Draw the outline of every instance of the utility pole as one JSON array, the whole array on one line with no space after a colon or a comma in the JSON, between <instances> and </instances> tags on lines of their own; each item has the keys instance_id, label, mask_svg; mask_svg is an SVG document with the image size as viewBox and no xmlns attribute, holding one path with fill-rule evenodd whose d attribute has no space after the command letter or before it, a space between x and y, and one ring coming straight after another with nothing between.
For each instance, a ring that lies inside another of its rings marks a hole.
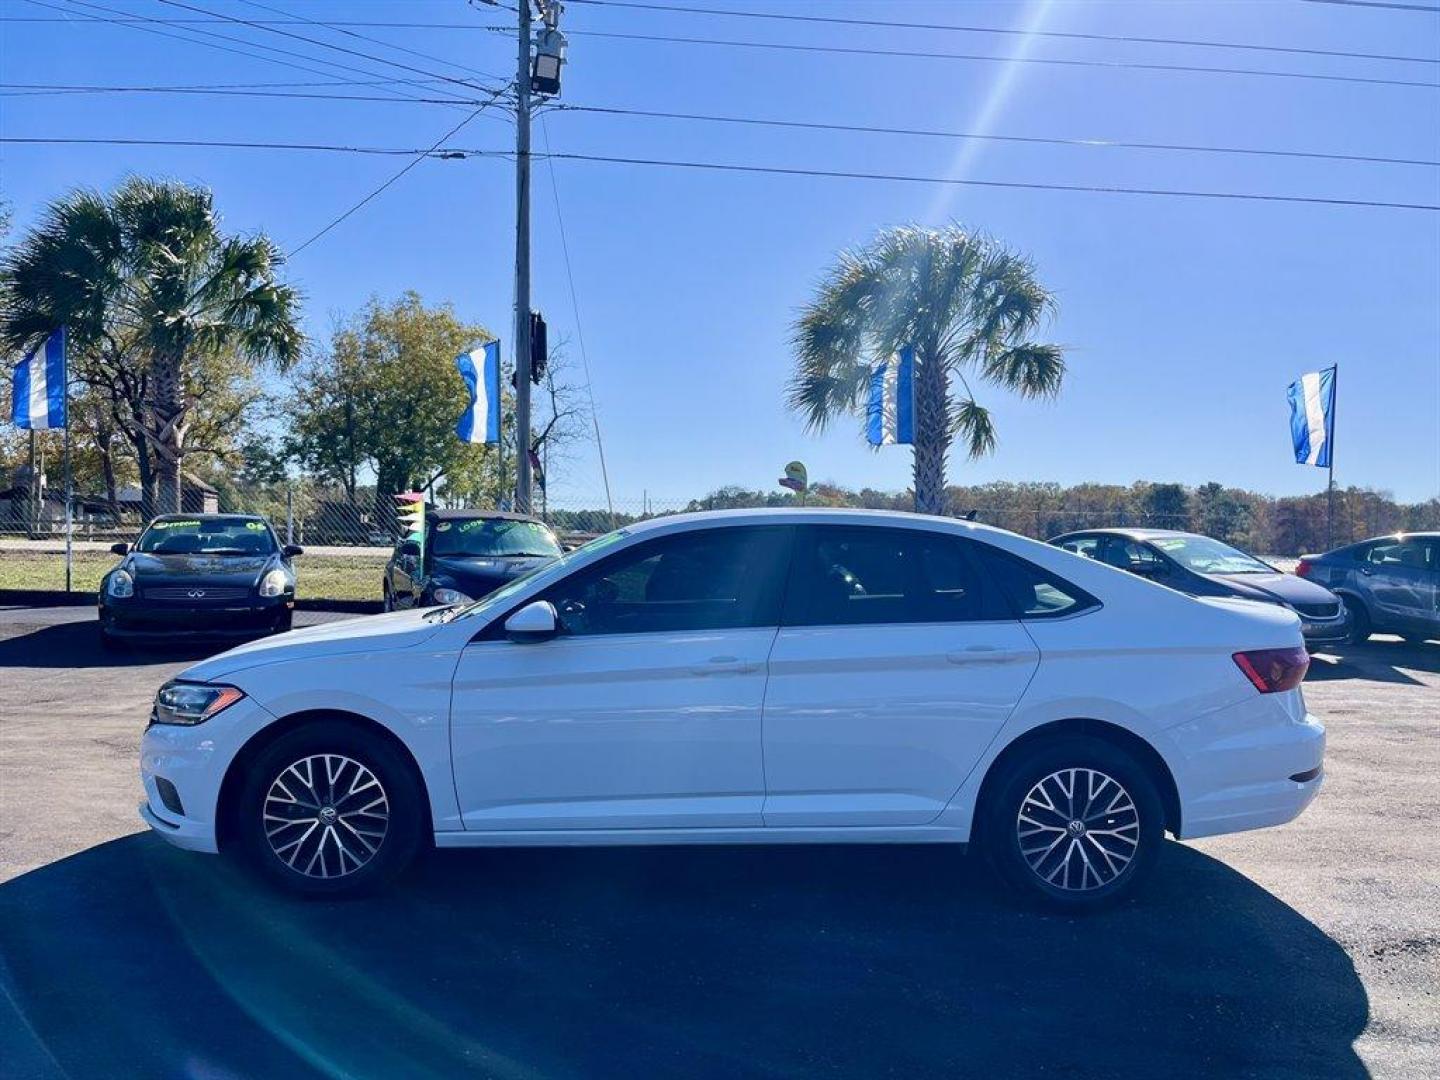
<instances>
[{"instance_id":1,"label":"utility pole","mask_svg":"<svg viewBox=\"0 0 1440 1080\"><path fill-rule=\"evenodd\" d=\"M516 256L515 281L516 449L515 511L529 514L531 507L532 475L529 455L531 432L530 264L531 26L530 0L518 0L518 56L516 86Z\"/></svg>"}]
</instances>

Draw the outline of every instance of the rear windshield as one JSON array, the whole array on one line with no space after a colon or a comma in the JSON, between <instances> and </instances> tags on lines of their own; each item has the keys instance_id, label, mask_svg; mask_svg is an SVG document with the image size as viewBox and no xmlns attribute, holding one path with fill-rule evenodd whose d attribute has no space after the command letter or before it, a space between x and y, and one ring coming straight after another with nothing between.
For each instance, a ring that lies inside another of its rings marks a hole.
<instances>
[{"instance_id":1,"label":"rear windshield","mask_svg":"<svg viewBox=\"0 0 1440 1080\"><path fill-rule=\"evenodd\" d=\"M268 524L260 519L224 519L176 518L155 520L145 531L136 545L136 550L149 554L267 555L277 551L277 543Z\"/></svg>"},{"instance_id":2,"label":"rear windshield","mask_svg":"<svg viewBox=\"0 0 1440 1080\"><path fill-rule=\"evenodd\" d=\"M502 519L452 520L435 521L432 533L432 554L442 557L476 556L507 557L537 556L554 557L561 554L561 548L553 533L545 526L536 522Z\"/></svg>"}]
</instances>

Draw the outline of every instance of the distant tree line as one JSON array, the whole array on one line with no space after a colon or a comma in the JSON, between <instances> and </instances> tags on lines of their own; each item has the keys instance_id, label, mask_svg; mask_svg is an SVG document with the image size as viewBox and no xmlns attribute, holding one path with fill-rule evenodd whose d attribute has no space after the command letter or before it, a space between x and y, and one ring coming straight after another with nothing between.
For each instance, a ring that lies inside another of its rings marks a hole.
<instances>
[{"instance_id":1,"label":"distant tree line","mask_svg":"<svg viewBox=\"0 0 1440 1080\"><path fill-rule=\"evenodd\" d=\"M1067 486L1049 482L1008 482L946 487L944 505L951 516L965 516L1040 540L1086 527L1138 526L1199 532L1254 552L1273 555L1297 555L1326 549L1326 495L1278 497L1212 482L1195 487L1142 481L1127 485L1089 483ZM1335 546L1393 532L1440 529L1440 497L1413 504L1400 503L1385 492L1351 486L1335 491ZM806 505L908 510L914 505L912 493L847 488L831 483L818 483L806 495ZM689 502L687 510L797 505L799 499L790 492L749 490L731 485Z\"/></svg>"}]
</instances>

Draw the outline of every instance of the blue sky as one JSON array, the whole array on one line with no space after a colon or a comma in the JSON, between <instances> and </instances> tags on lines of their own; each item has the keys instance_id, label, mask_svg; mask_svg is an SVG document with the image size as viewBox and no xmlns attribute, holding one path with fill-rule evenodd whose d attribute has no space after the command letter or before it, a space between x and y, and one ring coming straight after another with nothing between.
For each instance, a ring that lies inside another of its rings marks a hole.
<instances>
[{"instance_id":1,"label":"blue sky","mask_svg":"<svg viewBox=\"0 0 1440 1080\"><path fill-rule=\"evenodd\" d=\"M906 450L869 451L857 420L815 437L784 409L789 322L837 251L892 223L962 221L1029 253L1061 304L1046 336L1067 346L1071 374L1057 402L1025 402L987 391L1001 439L993 458L951 461L952 480L1218 481L1282 494L1323 490L1324 474L1292 463L1284 387L1303 371L1340 363L1337 479L1417 500L1440 494L1440 214L1418 211L714 173L564 161L555 166L612 484L618 499L691 497L727 482L771 488L787 460L804 459L813 478L896 490L909 484ZM829 54L617 40L584 30L888 49L1264 69L1437 82L1437 65L1034 37L781 23L572 4L564 20L571 37L566 103L1036 136L1222 145L1440 160L1440 89L1114 68ZM1411 166L782 130L559 112L546 121L555 151L966 178L1440 203L1440 169ZM318 337L367 298L413 288L510 337L513 177L506 160L426 161L292 262L287 276L305 292L308 330ZM1440 16L1296 2L996 2L717 0L704 6L1098 34L1185 38L1440 58ZM22 229L47 199L77 184L108 186L134 171L209 184L230 230L263 230L291 248L386 179L404 159L215 149L3 145L0 183ZM0 98L5 136L117 136L425 147L464 115L439 105L110 94ZM71 4L75 23L0 23L0 62L6 83L200 84L316 81L320 76L82 18L96 11ZM557 337L575 333L547 165L536 163L534 296ZM272 0L305 17L491 24L514 17L454 0ZM475 30L354 29L485 72L513 70L513 38ZM394 76L412 74L245 27L206 25L207 29ZM559 495L590 499L602 490L593 452L585 449L555 478ZM456 77L462 71L309 26L285 29ZM450 144L502 150L514 145L511 124L481 117ZM94 0L139 16L190 16L153 0ZM242 19L274 17L241 2L186 0ZM5 18L55 16L26 0L4 0Z\"/></svg>"}]
</instances>

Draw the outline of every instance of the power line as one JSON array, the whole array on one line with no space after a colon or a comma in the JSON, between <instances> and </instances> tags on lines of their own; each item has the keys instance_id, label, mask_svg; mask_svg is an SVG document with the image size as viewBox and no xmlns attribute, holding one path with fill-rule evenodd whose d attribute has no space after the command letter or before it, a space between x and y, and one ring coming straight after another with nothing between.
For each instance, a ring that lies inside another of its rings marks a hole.
<instances>
[{"instance_id":1,"label":"power line","mask_svg":"<svg viewBox=\"0 0 1440 1080\"><path fill-rule=\"evenodd\" d=\"M496 91L490 99L440 137L425 151L417 154L401 169L302 243L287 253L287 258L293 257L318 240L362 208L398 181L417 165L438 149L440 145L467 125L499 97L501 91Z\"/></svg>"},{"instance_id":2,"label":"power line","mask_svg":"<svg viewBox=\"0 0 1440 1080\"><path fill-rule=\"evenodd\" d=\"M553 159L549 154L550 146L547 120L542 115L541 128L547 152L547 162L572 307L572 311L584 370L590 411L611 525L615 528L615 518L608 472L593 391L593 383L578 305L577 295Z\"/></svg>"},{"instance_id":3,"label":"power line","mask_svg":"<svg viewBox=\"0 0 1440 1080\"><path fill-rule=\"evenodd\" d=\"M408 71L475 89L488 90L493 87L479 85L469 80L455 78L432 71L303 35L261 24L251 20L215 12L177 0L156 0L160 4L204 15L223 18L227 21L307 43Z\"/></svg>"},{"instance_id":4,"label":"power line","mask_svg":"<svg viewBox=\"0 0 1440 1080\"><path fill-rule=\"evenodd\" d=\"M766 166L726 163L595 155L557 152L546 156L559 159L643 166L760 174L869 180L996 188L1209 199L1346 206L1377 208L1440 211L1440 205L1307 196L1295 196L1196 190L1161 189L977 179Z\"/></svg>"},{"instance_id":5,"label":"power line","mask_svg":"<svg viewBox=\"0 0 1440 1080\"><path fill-rule=\"evenodd\" d=\"M75 12L42 0L27 0L31 4L52 10L60 11L84 21L110 23L192 44L231 53L264 62L333 78L333 73L312 66L279 59L254 52L256 48L309 61L329 67L373 77L376 72L321 58L212 31L186 30L186 34L192 34L245 46L241 49L184 36L147 25L134 25L135 19L127 12L87 0L68 0L85 8L127 17L123 20ZM140 16L140 21L165 25L165 20ZM398 98L411 97L402 90L390 91ZM394 80L403 83L408 80Z\"/></svg>"},{"instance_id":6,"label":"power line","mask_svg":"<svg viewBox=\"0 0 1440 1080\"><path fill-rule=\"evenodd\" d=\"M297 91L277 91L204 87L106 86L81 85L0 84L0 96L8 97L108 93L127 93L249 97L261 98L373 102L402 105L417 104L457 105L474 107L479 101L448 97L439 98L397 97L377 95L331 94Z\"/></svg>"},{"instance_id":7,"label":"power line","mask_svg":"<svg viewBox=\"0 0 1440 1080\"><path fill-rule=\"evenodd\" d=\"M338 24L328 23L293 14L254 0L242 0L250 6L290 18L298 22L330 29L350 37L422 59L432 61L466 73L488 79L503 81L503 77L494 73L466 66L447 59L385 41L381 39L357 33Z\"/></svg>"},{"instance_id":8,"label":"power line","mask_svg":"<svg viewBox=\"0 0 1440 1080\"><path fill-rule=\"evenodd\" d=\"M818 122L807 122L746 116L706 114L596 106L560 104L553 106L557 111L667 119L807 130L947 138L1095 148L1206 153L1229 155L1245 155L1435 167L1440 167L1440 161L1379 156L1225 146L1119 141L1099 139L1030 136Z\"/></svg>"},{"instance_id":9,"label":"power line","mask_svg":"<svg viewBox=\"0 0 1440 1080\"><path fill-rule=\"evenodd\" d=\"M573 0L578 3L669 11L680 13L718 15L777 20L1014 36L1027 36L1088 41L1224 49L1296 55L1440 65L1440 58L1407 55L1219 41L1052 31L1029 31L1007 28L795 15L611 2L604 0ZM255 21L264 25L302 25L306 23L329 28L343 28L482 31L492 28L472 23L369 20L318 20L293 17ZM219 17L195 17L165 20L173 25L219 23L228 21ZM0 16L0 22L33 23L60 22L57 18ZM1353 6L1368 7L1396 6L1350 0L1306 0L1312 3L1349 3ZM1415 8L1440 12L1440 8Z\"/></svg>"},{"instance_id":10,"label":"power line","mask_svg":"<svg viewBox=\"0 0 1440 1080\"><path fill-rule=\"evenodd\" d=\"M738 173L916 183L987 188L1282 203L1432 211L1440 211L1440 205L1391 201L1240 192L1145 188L1029 181L994 180L770 166L685 160L611 156L561 152L533 156L538 157L615 164ZM514 151L465 148L441 148L439 143L427 148L388 148L317 144L113 138L0 136L0 144L63 145L133 145L339 152L365 154L432 156L444 159L463 158L513 158Z\"/></svg>"},{"instance_id":11,"label":"power line","mask_svg":"<svg viewBox=\"0 0 1440 1080\"><path fill-rule=\"evenodd\" d=\"M1440 7L1427 5L1393 2L1369 2L1369 0L1304 0L1304 2L1317 3L1363 8L1373 8L1421 12L1429 14L1440 14Z\"/></svg>"},{"instance_id":12,"label":"power line","mask_svg":"<svg viewBox=\"0 0 1440 1080\"><path fill-rule=\"evenodd\" d=\"M1024 64L1116 70L1133 70L1269 78L1408 87L1432 90L1440 89L1440 82L1273 70L1089 59L1005 56L913 50L884 49L810 44L801 44L664 35L576 30L566 30L567 37L585 36L607 39L812 53L1016 64ZM508 28L489 26L492 31L509 32Z\"/></svg>"},{"instance_id":13,"label":"power line","mask_svg":"<svg viewBox=\"0 0 1440 1080\"><path fill-rule=\"evenodd\" d=\"M634 0L572 0L577 3L595 6L776 21L884 28L892 28L1136 44L1213 48L1374 60L1440 64L1440 58L1436 58L1206 40L1020 29L965 25L733 10L638 2ZM1358 2L1358 0L1311 0L1311 2ZM1381 6L1374 4L1363 4L1359 6Z\"/></svg>"}]
</instances>

